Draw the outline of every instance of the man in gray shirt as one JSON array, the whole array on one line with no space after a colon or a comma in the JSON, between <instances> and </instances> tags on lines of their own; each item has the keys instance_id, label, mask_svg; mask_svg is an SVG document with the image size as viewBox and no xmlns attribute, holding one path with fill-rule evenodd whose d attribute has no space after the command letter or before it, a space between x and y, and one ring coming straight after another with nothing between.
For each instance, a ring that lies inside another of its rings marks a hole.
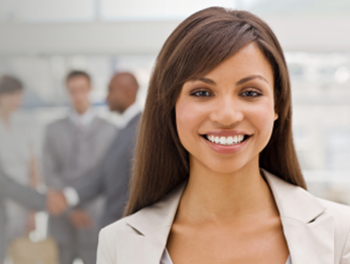
<instances>
[{"instance_id":1,"label":"man in gray shirt","mask_svg":"<svg viewBox=\"0 0 350 264\"><path fill-rule=\"evenodd\" d=\"M66 78L67 91L71 102L71 110L67 117L54 122L47 127L46 136L44 146L44 172L46 183L50 188L61 189L71 185L74 182L81 179L84 183L86 174L93 168L100 163L117 132L117 128L105 120L98 117L89 100L89 96L91 89L91 82L90 77L86 72L80 71L71 71ZM72 210L67 214L56 217L51 216L49 220L49 227L50 233L57 241L59 248L60 264L71 264L75 258L81 258L85 264L95 264L96 258L96 249L101 216L104 203L104 198L100 196L96 196L87 203L80 205Z\"/></svg>"}]
</instances>

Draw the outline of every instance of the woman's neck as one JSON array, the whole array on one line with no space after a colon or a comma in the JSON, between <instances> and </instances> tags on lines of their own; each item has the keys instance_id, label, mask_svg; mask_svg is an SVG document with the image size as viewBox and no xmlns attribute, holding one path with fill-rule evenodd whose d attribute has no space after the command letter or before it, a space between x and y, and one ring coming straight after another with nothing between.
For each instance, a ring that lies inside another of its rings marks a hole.
<instances>
[{"instance_id":1,"label":"woman's neck","mask_svg":"<svg viewBox=\"0 0 350 264\"><path fill-rule=\"evenodd\" d=\"M260 174L258 162L245 167L238 171L230 174L222 174L213 172L203 166L197 166L191 169L189 181L180 203L179 209L178 213L191 221L210 222L230 222L234 219L257 213L277 213L277 209L274 203L274 200L267 184ZM180 213L185 211L185 215Z\"/></svg>"}]
</instances>

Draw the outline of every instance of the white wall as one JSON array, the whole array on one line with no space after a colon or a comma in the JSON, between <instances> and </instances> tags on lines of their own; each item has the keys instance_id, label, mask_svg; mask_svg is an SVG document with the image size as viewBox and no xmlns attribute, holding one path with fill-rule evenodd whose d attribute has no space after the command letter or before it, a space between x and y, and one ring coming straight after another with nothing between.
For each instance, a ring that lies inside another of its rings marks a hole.
<instances>
[{"instance_id":1,"label":"white wall","mask_svg":"<svg viewBox=\"0 0 350 264\"><path fill-rule=\"evenodd\" d=\"M27 54L35 55L46 54L112 54L116 55L123 54L157 54L164 42L180 21L147 21L145 22L111 22L35 24L7 23L0 24L0 55ZM316 51L320 52L339 51L350 51L350 34L345 34L350 31L350 18L342 17L337 18L333 17L329 18L320 17L312 18L303 17L299 19L271 17L266 19L269 25L273 28L285 51Z\"/></svg>"}]
</instances>

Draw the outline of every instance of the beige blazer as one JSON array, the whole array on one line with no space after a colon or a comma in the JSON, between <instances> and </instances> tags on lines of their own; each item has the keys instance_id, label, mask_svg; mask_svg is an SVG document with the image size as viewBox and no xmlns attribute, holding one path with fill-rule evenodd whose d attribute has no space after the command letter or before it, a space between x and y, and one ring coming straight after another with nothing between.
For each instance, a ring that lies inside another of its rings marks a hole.
<instances>
[{"instance_id":1,"label":"beige blazer","mask_svg":"<svg viewBox=\"0 0 350 264\"><path fill-rule=\"evenodd\" d=\"M350 264L350 240L349 236L350 224L350 208L346 206L321 199L315 197L303 189L290 184L267 172L263 171L276 202L280 215L285 235L293 264ZM184 189L184 185L174 191L161 201L151 206L145 208L106 227L100 232L98 250L97 264L159 264L162 256L178 205Z\"/></svg>"}]
</instances>

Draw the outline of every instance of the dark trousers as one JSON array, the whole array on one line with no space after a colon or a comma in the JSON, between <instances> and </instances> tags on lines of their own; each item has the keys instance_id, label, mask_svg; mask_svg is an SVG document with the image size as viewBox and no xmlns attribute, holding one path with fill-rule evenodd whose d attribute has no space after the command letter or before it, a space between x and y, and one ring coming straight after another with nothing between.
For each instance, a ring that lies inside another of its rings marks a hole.
<instances>
[{"instance_id":1,"label":"dark trousers","mask_svg":"<svg viewBox=\"0 0 350 264\"><path fill-rule=\"evenodd\" d=\"M65 244L67 245L59 245L59 252L60 264L72 264L74 260L74 259L79 258L83 260L84 264L96 264L96 251L97 249L95 244L91 245L75 245L71 244L69 245Z\"/></svg>"}]
</instances>

